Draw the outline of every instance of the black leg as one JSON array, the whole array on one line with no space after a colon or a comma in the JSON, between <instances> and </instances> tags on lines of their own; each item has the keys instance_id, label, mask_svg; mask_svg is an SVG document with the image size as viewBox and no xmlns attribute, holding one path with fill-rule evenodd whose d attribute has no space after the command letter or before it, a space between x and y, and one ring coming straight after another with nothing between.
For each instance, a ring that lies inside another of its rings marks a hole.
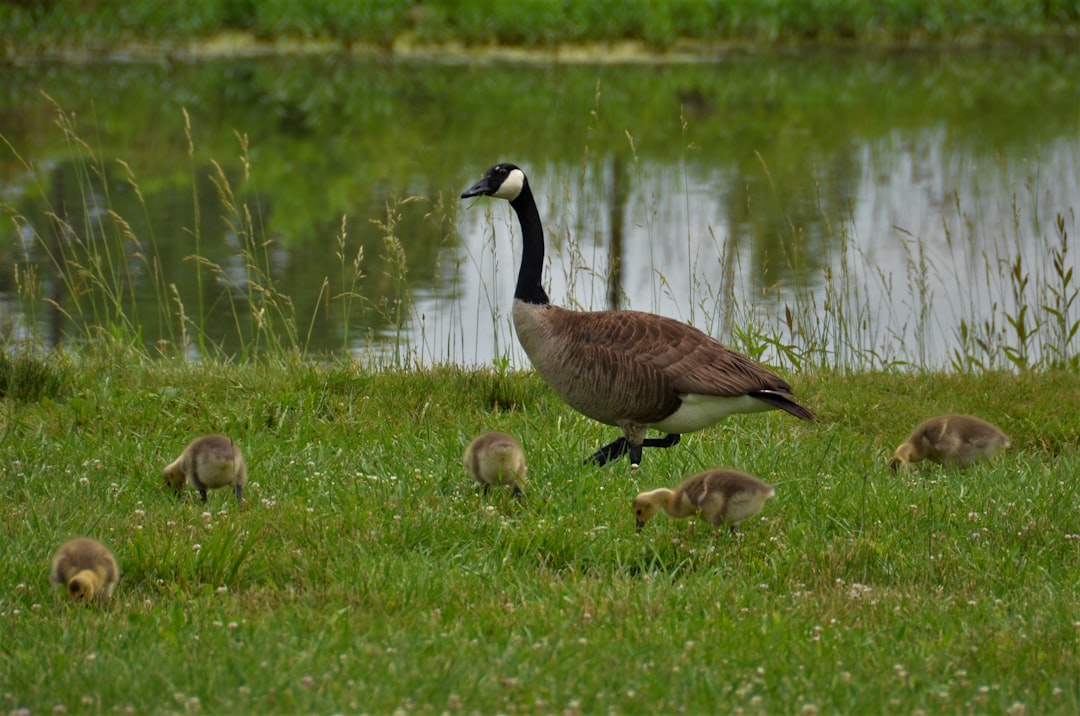
<instances>
[{"instance_id":1,"label":"black leg","mask_svg":"<svg viewBox=\"0 0 1080 716\"><path fill-rule=\"evenodd\" d=\"M631 464L631 469L638 469L642 458L642 447L652 447L665 448L676 445L681 441L681 434L668 434L663 438L648 438L643 441L642 445L638 446L633 446L629 447Z\"/></svg>"},{"instance_id":2,"label":"black leg","mask_svg":"<svg viewBox=\"0 0 1080 716\"><path fill-rule=\"evenodd\" d=\"M681 434L668 434L663 438L658 438L646 439L642 442L645 447L656 447L665 448L677 445L681 440Z\"/></svg>"},{"instance_id":3,"label":"black leg","mask_svg":"<svg viewBox=\"0 0 1080 716\"><path fill-rule=\"evenodd\" d=\"M191 477L191 482L198 492L203 503L207 503L207 487L200 481L197 470L193 469Z\"/></svg>"},{"instance_id":4,"label":"black leg","mask_svg":"<svg viewBox=\"0 0 1080 716\"><path fill-rule=\"evenodd\" d=\"M642 447L654 447L665 448L677 445L681 440L681 434L671 433L662 438L650 438L643 441L642 445L636 446L631 446L624 436L602 447L582 463L585 464L594 464L601 466L620 457L629 451L632 468L640 466Z\"/></svg>"},{"instance_id":5,"label":"black leg","mask_svg":"<svg viewBox=\"0 0 1080 716\"><path fill-rule=\"evenodd\" d=\"M242 498L243 491L243 485L236 485L234 488L235 493L238 505L243 505L243 496Z\"/></svg>"},{"instance_id":6,"label":"black leg","mask_svg":"<svg viewBox=\"0 0 1080 716\"><path fill-rule=\"evenodd\" d=\"M587 465L592 463L601 466L620 457L628 451L629 447L625 437L621 437L602 447L592 455L583 461L583 464Z\"/></svg>"}]
</instances>

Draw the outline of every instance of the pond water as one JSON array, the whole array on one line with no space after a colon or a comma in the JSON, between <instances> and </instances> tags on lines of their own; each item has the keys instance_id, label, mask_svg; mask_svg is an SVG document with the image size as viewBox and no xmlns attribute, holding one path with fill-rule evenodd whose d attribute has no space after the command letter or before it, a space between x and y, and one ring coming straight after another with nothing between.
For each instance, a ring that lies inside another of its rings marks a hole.
<instances>
[{"instance_id":1,"label":"pond water","mask_svg":"<svg viewBox=\"0 0 1080 716\"><path fill-rule=\"evenodd\" d=\"M1080 317L1067 271L1079 264L1063 233L1075 234L1080 176L1080 59L1066 47L942 52L747 54L680 64L375 62L332 56L0 68L0 336L62 345L105 333L133 336L168 353L243 355L273 345L296 345L313 357L344 351L375 360L526 366L508 318L520 246L516 222L506 202L457 197L495 161L513 161L526 169L548 231L548 292L557 303L591 309L616 306L661 312L690 322L737 347L762 349L770 361L803 358L831 365L873 367L898 362L941 368L966 359L996 366L1078 352L1066 329Z\"/></svg>"}]
</instances>

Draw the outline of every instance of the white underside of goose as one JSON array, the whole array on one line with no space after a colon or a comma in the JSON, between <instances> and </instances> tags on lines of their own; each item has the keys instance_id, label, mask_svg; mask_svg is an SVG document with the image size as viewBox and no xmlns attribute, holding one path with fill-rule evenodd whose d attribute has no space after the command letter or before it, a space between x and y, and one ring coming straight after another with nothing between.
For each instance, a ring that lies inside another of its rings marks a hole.
<instances>
[{"instance_id":1,"label":"white underside of goose","mask_svg":"<svg viewBox=\"0 0 1080 716\"><path fill-rule=\"evenodd\" d=\"M668 433L679 434L695 432L710 426L731 415L768 411L774 409L770 404L748 395L733 397L696 394L681 395L682 404L674 413L661 421L649 424L653 428Z\"/></svg>"}]
</instances>

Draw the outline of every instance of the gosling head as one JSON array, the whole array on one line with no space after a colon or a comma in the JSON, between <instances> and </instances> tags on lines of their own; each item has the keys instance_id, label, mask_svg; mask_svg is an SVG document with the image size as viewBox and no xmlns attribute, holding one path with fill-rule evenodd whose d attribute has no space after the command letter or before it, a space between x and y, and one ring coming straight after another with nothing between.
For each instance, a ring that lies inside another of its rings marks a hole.
<instances>
[{"instance_id":1,"label":"gosling head","mask_svg":"<svg viewBox=\"0 0 1080 716\"><path fill-rule=\"evenodd\" d=\"M915 447L910 443L906 442L899 446L888 463L888 467L893 471L906 470L915 453Z\"/></svg>"},{"instance_id":2,"label":"gosling head","mask_svg":"<svg viewBox=\"0 0 1080 716\"><path fill-rule=\"evenodd\" d=\"M491 167L480 180L462 194L462 199L480 196L490 196L507 200L512 202L519 196L526 185L527 180L523 171L515 165L510 163L500 163Z\"/></svg>"},{"instance_id":3,"label":"gosling head","mask_svg":"<svg viewBox=\"0 0 1080 716\"><path fill-rule=\"evenodd\" d=\"M97 577L91 570L83 570L72 577L66 585L69 597L74 601L79 602L90 602L94 597L98 581Z\"/></svg>"},{"instance_id":4,"label":"gosling head","mask_svg":"<svg viewBox=\"0 0 1080 716\"><path fill-rule=\"evenodd\" d=\"M670 501L672 494L671 490L661 489L644 492L637 495L632 502L636 523L636 531L640 532L647 522Z\"/></svg>"},{"instance_id":5,"label":"gosling head","mask_svg":"<svg viewBox=\"0 0 1080 716\"><path fill-rule=\"evenodd\" d=\"M182 491L187 479L183 471L180 466L180 461L178 460L169 465L163 470L162 475L163 481L166 486L174 491L177 495L181 495Z\"/></svg>"}]
</instances>

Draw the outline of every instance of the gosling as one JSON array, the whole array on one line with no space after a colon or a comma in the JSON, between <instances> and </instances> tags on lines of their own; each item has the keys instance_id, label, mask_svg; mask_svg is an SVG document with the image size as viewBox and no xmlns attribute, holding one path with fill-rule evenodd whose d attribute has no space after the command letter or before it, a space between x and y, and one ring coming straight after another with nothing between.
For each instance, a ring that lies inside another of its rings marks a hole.
<instances>
[{"instance_id":1,"label":"gosling","mask_svg":"<svg viewBox=\"0 0 1080 716\"><path fill-rule=\"evenodd\" d=\"M98 541L88 538L77 538L64 543L56 553L52 561L50 579L52 583L64 585L70 600L77 602L102 604L109 600L119 579L119 570L114 556L110 550Z\"/></svg>"},{"instance_id":2,"label":"gosling","mask_svg":"<svg viewBox=\"0 0 1080 716\"><path fill-rule=\"evenodd\" d=\"M929 419L920 424L896 450L888 465L894 471L907 468L908 464L929 459L948 468L964 469L981 460L989 460L1000 449L1010 447L1010 440L999 428L976 417L965 415L944 415Z\"/></svg>"},{"instance_id":3,"label":"gosling","mask_svg":"<svg viewBox=\"0 0 1080 716\"><path fill-rule=\"evenodd\" d=\"M524 452L520 444L514 437L500 431L491 431L478 436L471 441L466 448L463 457L463 463L466 470L475 481L483 486L486 494L490 486L512 486L514 498L520 499L527 471Z\"/></svg>"},{"instance_id":4,"label":"gosling","mask_svg":"<svg viewBox=\"0 0 1080 716\"><path fill-rule=\"evenodd\" d=\"M674 490L662 488L640 493L633 500L637 532L641 531L648 520L662 508L672 518L681 519L696 515L717 529L726 523L734 535L743 521L756 515L762 510L764 503L776 494L772 486L751 475L730 469L714 469L690 476Z\"/></svg>"},{"instance_id":5,"label":"gosling","mask_svg":"<svg viewBox=\"0 0 1080 716\"><path fill-rule=\"evenodd\" d=\"M162 474L165 484L173 489L179 497L186 481L198 491L202 502L207 502L207 491L232 485L238 504L243 504L243 489L247 479L246 465L240 447L226 436L213 434L197 438L186 447L180 457L165 467Z\"/></svg>"}]
</instances>

